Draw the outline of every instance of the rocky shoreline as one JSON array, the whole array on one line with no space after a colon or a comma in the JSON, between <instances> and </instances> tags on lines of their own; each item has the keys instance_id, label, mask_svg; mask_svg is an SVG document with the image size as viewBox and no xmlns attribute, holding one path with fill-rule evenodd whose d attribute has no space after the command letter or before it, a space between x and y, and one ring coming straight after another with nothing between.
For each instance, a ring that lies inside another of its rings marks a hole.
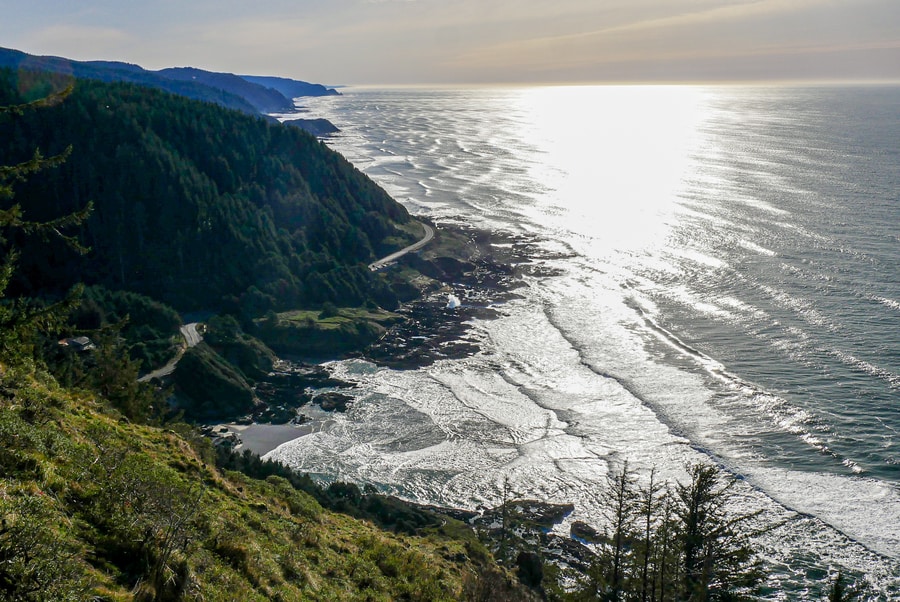
<instances>
[{"instance_id":1,"label":"rocky shoreline","mask_svg":"<svg viewBox=\"0 0 900 602\"><path fill-rule=\"evenodd\" d=\"M389 329L384 337L356 355L379 365L401 370L425 367L441 359L460 359L480 352L477 342L468 335L474 319L489 320L499 316L498 307L520 296L514 291L523 285L522 274L540 275L541 268L533 262L533 256L540 254L533 243L512 235L456 226L452 231L459 247L447 255L428 250L401 258L393 270L413 270L432 280L433 284L417 299L407 302L398 312L406 319Z\"/></svg>"},{"instance_id":2,"label":"rocky shoreline","mask_svg":"<svg viewBox=\"0 0 900 602\"><path fill-rule=\"evenodd\" d=\"M515 237L465 227L437 228L443 236L452 238L452 248L427 249L403 257L385 269L388 277L409 278L411 274L421 275L417 296L395 311L404 318L391 326L377 342L344 357L355 357L397 370L411 370L429 366L438 360L466 358L481 351L477 340L470 335L474 320L488 320L498 317L503 304L520 296L515 292L523 284L522 275L541 276L551 275L532 258L548 256L534 242ZM315 431L327 418L327 412L344 412L355 398L347 393L357 385L333 377L325 366L295 360L281 360L269 377L257 385L256 394L265 401L262 410L240 422L208 426L207 434L219 442L239 450L248 450L262 456L282 444ZM514 500L496 508L469 510L403 503L467 523L499 554L504 554L503 546L511 545L519 550L530 550L520 562L527 562L527 555L538 553L556 566L586 572L596 556L589 546L602 538L591 526L576 521L566 536L552 532L575 508L570 504L554 504L533 500ZM318 408L300 413L300 408ZM306 413L317 415L311 422Z\"/></svg>"},{"instance_id":3,"label":"rocky shoreline","mask_svg":"<svg viewBox=\"0 0 900 602\"><path fill-rule=\"evenodd\" d=\"M391 325L380 339L357 351L343 354L344 358L358 358L397 370L408 370L426 367L439 360L464 358L481 352L477 339L470 335L474 320L489 320L499 316L499 309L504 303L519 297L515 291L523 284L522 275L547 275L532 257L546 255L534 242L510 235L454 225L435 227L438 234L432 246L404 256L381 270L395 282L415 281L415 294L395 312L403 317ZM224 445L237 450L248 449L262 456L295 436L282 441L287 432L274 428L283 425L300 425L310 422L308 412L300 409L313 407L326 413L347 411L354 398L346 392L356 387L355 383L333 378L325 366L295 358L284 358L277 362L272 372L255 384L254 393L259 402L252 414L215 424L206 431L216 445ZM281 436L262 436L269 427ZM297 431L297 437L309 431Z\"/></svg>"}]
</instances>

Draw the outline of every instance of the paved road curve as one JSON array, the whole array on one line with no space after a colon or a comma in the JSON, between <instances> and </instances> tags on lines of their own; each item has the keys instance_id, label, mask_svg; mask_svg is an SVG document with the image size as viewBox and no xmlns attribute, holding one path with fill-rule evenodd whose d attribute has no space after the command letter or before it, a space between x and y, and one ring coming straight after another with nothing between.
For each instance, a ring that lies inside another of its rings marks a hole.
<instances>
[{"instance_id":1,"label":"paved road curve","mask_svg":"<svg viewBox=\"0 0 900 602\"><path fill-rule=\"evenodd\" d=\"M139 382L147 382L153 379L169 375L173 372L185 349L196 345L202 341L202 336L197 330L198 322L183 325L180 329L186 343L186 348L181 349L176 356L164 366L139 378ZM420 249L430 242L434 236L434 229L427 224L422 223L424 230L424 237L417 242L385 257L373 262L368 266L370 270L376 271L406 254Z\"/></svg>"},{"instance_id":2,"label":"paved road curve","mask_svg":"<svg viewBox=\"0 0 900 602\"><path fill-rule=\"evenodd\" d=\"M432 227L427 224L422 223L425 233L424 237L419 241L392 254L369 264L369 269L375 271L394 261L400 257L410 252L416 251L422 248L432 240L434 236L434 231Z\"/></svg>"},{"instance_id":3,"label":"paved road curve","mask_svg":"<svg viewBox=\"0 0 900 602\"><path fill-rule=\"evenodd\" d=\"M148 382L153 379L169 375L173 372L178 362L181 358L186 348L193 347L202 341L202 335L197 331L198 323L194 322L181 326L180 331L186 342L186 347L180 349L175 357L164 366L143 376L138 379L139 382Z\"/></svg>"},{"instance_id":4,"label":"paved road curve","mask_svg":"<svg viewBox=\"0 0 900 602\"><path fill-rule=\"evenodd\" d=\"M187 347L192 347L198 344L202 341L202 335L198 332L197 328L199 324L197 322L193 322L180 327L180 330L187 344Z\"/></svg>"}]
</instances>

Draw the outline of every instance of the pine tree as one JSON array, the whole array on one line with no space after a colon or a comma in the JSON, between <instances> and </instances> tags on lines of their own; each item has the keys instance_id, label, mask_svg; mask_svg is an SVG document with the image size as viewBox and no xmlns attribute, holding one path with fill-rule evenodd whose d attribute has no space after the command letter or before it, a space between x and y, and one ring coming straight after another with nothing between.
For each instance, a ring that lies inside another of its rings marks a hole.
<instances>
[{"instance_id":1,"label":"pine tree","mask_svg":"<svg viewBox=\"0 0 900 602\"><path fill-rule=\"evenodd\" d=\"M635 483L635 475L630 471L626 460L619 470L614 470L607 474L607 487L601 494L601 502L608 521L607 544L599 559L600 565L598 586L601 591L601 598L605 600L622 600L624 590L630 586L629 580L632 575L633 545L635 538L635 522L637 518L637 506L638 494Z\"/></svg>"},{"instance_id":2,"label":"pine tree","mask_svg":"<svg viewBox=\"0 0 900 602\"><path fill-rule=\"evenodd\" d=\"M651 470L648 486L640 490L640 497L638 501L638 507L643 530L643 537L639 552L640 564L641 601L645 602L649 599L654 600L656 592L655 586L656 582L654 574L658 569L655 563L657 543L654 536L654 532L663 500L663 488L656 478L656 468Z\"/></svg>"},{"instance_id":3,"label":"pine tree","mask_svg":"<svg viewBox=\"0 0 900 602\"><path fill-rule=\"evenodd\" d=\"M507 563L509 559L509 541L511 538L512 524L512 520L510 516L510 507L512 503L512 488L510 482L509 476L505 474L503 482L501 512L501 521L500 544L498 554L500 562Z\"/></svg>"},{"instance_id":4,"label":"pine tree","mask_svg":"<svg viewBox=\"0 0 900 602\"><path fill-rule=\"evenodd\" d=\"M21 203L15 202L15 185L43 171L57 167L66 161L72 151L70 146L62 153L46 158L36 149L31 159L12 165L0 166L0 252L2 256L0 263L0 357L4 361L13 363L25 360L33 353L31 343L35 332L52 330L60 325L74 306L80 294L80 287L75 287L66 298L57 303L47 304L28 299L10 299L5 295L14 274L18 257L14 238L20 234L38 236L44 239L58 237L75 250L82 253L87 251L75 237L64 235L60 230L81 224L88 216L92 208L90 203L80 210L49 221L28 221ZM13 119L29 111L59 103L71 92L71 87L63 91L29 103L0 106L0 116L6 116Z\"/></svg>"},{"instance_id":5,"label":"pine tree","mask_svg":"<svg viewBox=\"0 0 900 602\"><path fill-rule=\"evenodd\" d=\"M762 578L761 568L753 560L753 554L749 542L749 533L743 526L760 513L733 515L726 510L734 480L723 485L714 466L697 464L689 467L690 483L677 485L676 492L679 506L676 512L682 524L680 536L682 567L681 598L693 602L705 602L709 600L740 600L755 590Z\"/></svg>"},{"instance_id":6,"label":"pine tree","mask_svg":"<svg viewBox=\"0 0 900 602\"><path fill-rule=\"evenodd\" d=\"M691 481L671 487L658 481L654 469L646 487L638 487L635 476L624 462L621 468L608 473L606 487L599 496L607 521L607 531L591 569L586 589L576 594L582 599L697 602L750 600L756 592L764 574L750 544L750 538L763 530L751 531L750 526L759 513L739 514L729 508L734 480L725 482L715 467L699 464L686 467Z\"/></svg>"},{"instance_id":7,"label":"pine tree","mask_svg":"<svg viewBox=\"0 0 900 602\"><path fill-rule=\"evenodd\" d=\"M7 367L25 367L18 374L27 374L33 366L35 336L38 332L52 330L61 325L76 302L80 290L75 289L62 301L48 304L40 300L8 297L7 291L15 273L19 253L16 248L16 239L21 236L59 237L76 250L85 251L75 239L62 234L59 230L81 223L88 215L90 208L48 221L29 221L21 204L15 201L15 186L30 177L63 164L72 150L67 148L63 153L46 158L36 149L30 159L16 164L0 166L0 378L5 389L15 377L8 379ZM89 588L77 563L79 549L70 536L72 524L59 524L53 501L48 495L11 495L4 489L0 505L0 598L7 600L84 600ZM61 102L70 93L68 89L32 102L0 106L0 121L12 120L30 111ZM29 421L34 420L34 411L23 406L22 417ZM25 391L21 401L35 400ZM4 477L12 476L4 469Z\"/></svg>"},{"instance_id":8,"label":"pine tree","mask_svg":"<svg viewBox=\"0 0 900 602\"><path fill-rule=\"evenodd\" d=\"M657 567L651 592L659 592L658 599L655 595L650 598L662 602L676 599L677 585L679 578L680 557L678 547L680 528L675 511L676 505L676 498L671 489L667 486L660 501L660 513L659 522L654 535L654 563Z\"/></svg>"}]
</instances>

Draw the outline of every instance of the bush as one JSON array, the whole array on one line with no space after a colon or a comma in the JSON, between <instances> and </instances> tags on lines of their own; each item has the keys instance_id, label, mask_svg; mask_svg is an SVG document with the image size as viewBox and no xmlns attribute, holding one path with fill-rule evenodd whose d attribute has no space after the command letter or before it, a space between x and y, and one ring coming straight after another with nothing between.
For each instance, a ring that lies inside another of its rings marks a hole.
<instances>
[{"instance_id":1,"label":"bush","mask_svg":"<svg viewBox=\"0 0 900 602\"><path fill-rule=\"evenodd\" d=\"M339 316L339 311L335 304L330 302L325 302L322 307L322 309L318 317L321 320Z\"/></svg>"},{"instance_id":2,"label":"bush","mask_svg":"<svg viewBox=\"0 0 900 602\"><path fill-rule=\"evenodd\" d=\"M88 586L83 577L85 569L77 555L77 549L63 529L61 517L45 494L11 497L0 497L0 561L0 584L3 599L14 600L74 602L86 599Z\"/></svg>"}]
</instances>

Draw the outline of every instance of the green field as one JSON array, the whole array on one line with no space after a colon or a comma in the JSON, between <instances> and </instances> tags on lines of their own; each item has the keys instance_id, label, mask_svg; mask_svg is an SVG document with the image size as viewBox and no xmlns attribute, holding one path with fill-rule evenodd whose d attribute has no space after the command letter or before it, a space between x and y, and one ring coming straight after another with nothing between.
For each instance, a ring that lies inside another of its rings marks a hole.
<instances>
[{"instance_id":1,"label":"green field","mask_svg":"<svg viewBox=\"0 0 900 602\"><path fill-rule=\"evenodd\" d=\"M337 308L337 315L322 318L322 310L294 310L278 314L278 320L300 324L312 322L319 328L324 330L339 329L342 324L352 323L360 321L374 322L382 326L387 326L401 320L402 316L396 313L381 309L351 308Z\"/></svg>"}]
</instances>

